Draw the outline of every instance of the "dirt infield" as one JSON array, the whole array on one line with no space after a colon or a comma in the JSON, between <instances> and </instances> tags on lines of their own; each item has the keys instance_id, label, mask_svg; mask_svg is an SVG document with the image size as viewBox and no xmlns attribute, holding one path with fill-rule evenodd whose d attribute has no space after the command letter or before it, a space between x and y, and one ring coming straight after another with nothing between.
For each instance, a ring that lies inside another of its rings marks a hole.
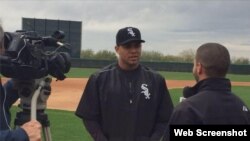
<instances>
[{"instance_id":1,"label":"dirt infield","mask_svg":"<svg viewBox=\"0 0 250 141\"><path fill-rule=\"evenodd\" d=\"M49 97L47 105L49 109L57 109L73 111L75 110L77 106L82 95L82 93L85 87L86 83L88 79L86 78L68 78L63 81L55 81L55 79L53 79L52 84L52 89L51 96ZM195 84L195 81L174 80L167 80L167 85L169 89L176 88L182 88L185 86L191 86ZM250 82L232 82L232 85L237 86L250 86ZM3 79L3 82L7 80L5 79Z\"/></svg>"}]
</instances>

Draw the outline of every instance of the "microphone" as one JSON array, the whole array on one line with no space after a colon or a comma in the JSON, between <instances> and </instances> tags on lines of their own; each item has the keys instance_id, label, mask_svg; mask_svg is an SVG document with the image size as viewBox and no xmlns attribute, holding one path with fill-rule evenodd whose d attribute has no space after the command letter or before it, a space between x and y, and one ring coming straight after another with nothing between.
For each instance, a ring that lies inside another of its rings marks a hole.
<instances>
[{"instance_id":1,"label":"microphone","mask_svg":"<svg viewBox=\"0 0 250 141\"><path fill-rule=\"evenodd\" d=\"M191 87L187 86L183 88L183 94L184 98L187 98L192 96L195 95L196 92L195 91L193 87Z\"/></svg>"},{"instance_id":2,"label":"microphone","mask_svg":"<svg viewBox=\"0 0 250 141\"><path fill-rule=\"evenodd\" d=\"M50 37L43 37L42 40L43 41L45 45L49 46L53 46L57 47L62 46L68 49L69 44L65 44L59 41L57 41L59 40L55 38L48 36Z\"/></svg>"},{"instance_id":3,"label":"microphone","mask_svg":"<svg viewBox=\"0 0 250 141\"><path fill-rule=\"evenodd\" d=\"M45 45L50 46L58 46L58 42L57 44L58 40L54 38L49 36L50 37L43 37L42 40L45 44Z\"/></svg>"}]
</instances>

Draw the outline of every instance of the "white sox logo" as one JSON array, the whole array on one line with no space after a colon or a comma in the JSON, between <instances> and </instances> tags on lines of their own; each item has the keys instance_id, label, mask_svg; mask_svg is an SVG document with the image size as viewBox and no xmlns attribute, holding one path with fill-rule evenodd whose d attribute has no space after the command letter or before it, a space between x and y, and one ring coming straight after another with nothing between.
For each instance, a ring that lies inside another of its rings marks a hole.
<instances>
[{"instance_id":1,"label":"white sox logo","mask_svg":"<svg viewBox=\"0 0 250 141\"><path fill-rule=\"evenodd\" d=\"M133 28L127 28L128 34L129 34L134 37L136 36L133 30L131 29Z\"/></svg>"},{"instance_id":2,"label":"white sox logo","mask_svg":"<svg viewBox=\"0 0 250 141\"><path fill-rule=\"evenodd\" d=\"M143 84L142 83L141 88L143 91L140 93L143 93L145 95L145 99L150 99L150 94L148 88L147 89L148 85L147 84Z\"/></svg>"},{"instance_id":3,"label":"white sox logo","mask_svg":"<svg viewBox=\"0 0 250 141\"><path fill-rule=\"evenodd\" d=\"M248 112L248 108L245 106L244 105L242 109L244 112Z\"/></svg>"}]
</instances>

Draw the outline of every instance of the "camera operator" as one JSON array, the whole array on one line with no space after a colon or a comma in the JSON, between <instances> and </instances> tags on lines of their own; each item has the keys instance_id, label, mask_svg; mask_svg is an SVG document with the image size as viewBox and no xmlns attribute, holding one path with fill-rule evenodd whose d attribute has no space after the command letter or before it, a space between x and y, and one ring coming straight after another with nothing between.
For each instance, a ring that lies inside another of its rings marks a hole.
<instances>
[{"instance_id":1,"label":"camera operator","mask_svg":"<svg viewBox=\"0 0 250 141\"><path fill-rule=\"evenodd\" d=\"M22 125L21 127L14 130L10 130L10 127L8 130L9 125L10 117L9 111L6 112L10 107L18 98L17 92L16 92L13 90L12 89L13 85L11 80L7 82L5 86L3 88L1 81L1 76L0 79L0 101L1 99L0 108L0 140L3 141L14 141L12 140L19 141L41 141L41 125L38 121L34 120L28 122ZM1 56L3 52L4 54L4 34L1 24L0 27L0 54ZM12 97L7 97L7 94L7 93L11 92L14 92L14 94L8 94ZM6 87L6 91L5 89Z\"/></svg>"}]
</instances>

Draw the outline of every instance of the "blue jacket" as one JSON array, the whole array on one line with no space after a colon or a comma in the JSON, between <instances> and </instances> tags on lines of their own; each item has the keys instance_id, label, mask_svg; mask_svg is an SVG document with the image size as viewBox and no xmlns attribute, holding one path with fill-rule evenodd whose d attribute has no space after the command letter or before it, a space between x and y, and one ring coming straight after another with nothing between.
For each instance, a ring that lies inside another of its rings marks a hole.
<instances>
[{"instance_id":1,"label":"blue jacket","mask_svg":"<svg viewBox=\"0 0 250 141\"><path fill-rule=\"evenodd\" d=\"M13 82L10 80L4 85L5 91L4 90L1 84L0 87L0 141L29 141L28 137L24 130L20 128L19 128L15 130L8 130L8 126L7 123L10 124L11 115L9 110L12 105L18 98L18 92L11 88L13 88ZM5 113L4 115L4 111L5 109ZM4 101L5 99L5 103Z\"/></svg>"},{"instance_id":2,"label":"blue jacket","mask_svg":"<svg viewBox=\"0 0 250 141\"><path fill-rule=\"evenodd\" d=\"M21 128L18 128L14 130L8 130L0 131L0 141L29 141L28 137L25 131Z\"/></svg>"}]
</instances>

